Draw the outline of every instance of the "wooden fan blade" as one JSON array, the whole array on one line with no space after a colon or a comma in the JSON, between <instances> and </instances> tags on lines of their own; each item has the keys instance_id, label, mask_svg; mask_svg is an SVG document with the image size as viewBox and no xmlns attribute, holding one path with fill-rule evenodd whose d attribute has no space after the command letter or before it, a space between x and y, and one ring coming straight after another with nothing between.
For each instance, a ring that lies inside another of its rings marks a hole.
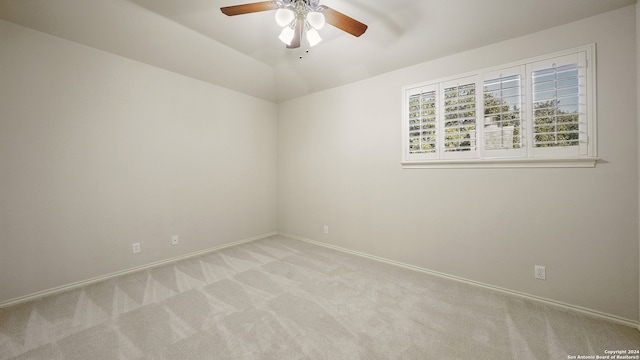
<instances>
[{"instance_id":1,"label":"wooden fan blade","mask_svg":"<svg viewBox=\"0 0 640 360\"><path fill-rule=\"evenodd\" d=\"M275 10L278 8L277 4L272 1L264 1L260 2L245 4L223 7L220 9L225 15L232 16L257 12Z\"/></svg>"},{"instance_id":2,"label":"wooden fan blade","mask_svg":"<svg viewBox=\"0 0 640 360\"><path fill-rule=\"evenodd\" d=\"M322 8L322 13L324 14L326 22L340 29L357 37L361 36L367 29L369 27L367 25L356 20L333 9L323 5L319 7Z\"/></svg>"},{"instance_id":3,"label":"wooden fan blade","mask_svg":"<svg viewBox=\"0 0 640 360\"><path fill-rule=\"evenodd\" d=\"M287 45L287 48L299 48L301 44L302 32L303 32L304 20L298 19L295 26L294 33L294 37L292 40L290 45Z\"/></svg>"}]
</instances>

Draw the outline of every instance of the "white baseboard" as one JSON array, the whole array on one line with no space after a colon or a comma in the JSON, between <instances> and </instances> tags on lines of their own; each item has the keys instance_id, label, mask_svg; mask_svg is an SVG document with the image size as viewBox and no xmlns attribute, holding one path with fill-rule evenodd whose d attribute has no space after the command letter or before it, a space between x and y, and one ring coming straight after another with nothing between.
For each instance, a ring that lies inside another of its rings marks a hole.
<instances>
[{"instance_id":1,"label":"white baseboard","mask_svg":"<svg viewBox=\"0 0 640 360\"><path fill-rule=\"evenodd\" d=\"M274 235L278 235L328 248L377 261L448 279L453 280L523 298L572 311L592 316L616 323L640 329L640 322L587 308L512 290L451 275L420 267L337 246L282 232L272 232L236 241L222 245L183 255L116 272L73 283L68 284L34 293L5 301L0 302L0 308L9 306L81 287L120 276L147 269L202 255L211 252L238 245L262 239Z\"/></svg>"},{"instance_id":2,"label":"white baseboard","mask_svg":"<svg viewBox=\"0 0 640 360\"><path fill-rule=\"evenodd\" d=\"M179 256L155 262L100 276L68 284L34 293L5 301L0 302L0 308L9 306L66 291L124 275L143 270L202 255L211 252L261 239L278 234L277 232L272 232L257 236L236 241L222 245Z\"/></svg>"},{"instance_id":3,"label":"white baseboard","mask_svg":"<svg viewBox=\"0 0 640 360\"><path fill-rule=\"evenodd\" d=\"M591 309L554 300L524 293L492 285L475 281L452 275L447 274L416 266L392 260L345 248L330 244L325 243L286 233L278 232L278 235L333 249L339 251L401 267L421 272L448 279L461 282L518 297L538 302L602 319L635 328L640 330L640 322Z\"/></svg>"}]
</instances>

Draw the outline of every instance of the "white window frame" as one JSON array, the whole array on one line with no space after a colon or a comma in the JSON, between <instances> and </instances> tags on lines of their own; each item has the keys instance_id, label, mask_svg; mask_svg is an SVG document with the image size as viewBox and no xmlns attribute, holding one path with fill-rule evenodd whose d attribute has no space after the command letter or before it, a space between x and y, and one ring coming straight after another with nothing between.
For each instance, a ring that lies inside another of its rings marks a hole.
<instances>
[{"instance_id":1,"label":"white window frame","mask_svg":"<svg viewBox=\"0 0 640 360\"><path fill-rule=\"evenodd\" d=\"M402 168L467 168L540 167L593 167L597 164L596 82L595 43L580 47L469 73L403 87L402 92ZM542 148L533 146L534 142L532 72L549 64L561 66L571 61L577 61L579 70L579 86L581 90L579 102L579 146ZM486 142L491 136L490 131L495 131L496 127L491 126L496 117L485 119L484 98L484 81L510 76L519 73L521 82L520 123L520 147L495 149L495 145L488 146ZM463 83L470 80L475 81L476 105L476 127L475 148L469 151L447 152L444 148L445 139L444 128L445 121L444 116L444 89L452 84ZM427 153L414 153L410 152L409 107L409 97L416 94L435 90L436 98L436 115L437 141L435 151Z\"/></svg>"}]
</instances>

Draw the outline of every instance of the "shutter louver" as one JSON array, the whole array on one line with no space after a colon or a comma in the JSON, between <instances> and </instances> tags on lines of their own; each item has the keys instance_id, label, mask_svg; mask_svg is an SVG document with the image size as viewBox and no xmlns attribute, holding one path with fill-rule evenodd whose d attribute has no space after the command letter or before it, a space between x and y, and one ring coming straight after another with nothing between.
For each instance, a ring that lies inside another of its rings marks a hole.
<instances>
[{"instance_id":1,"label":"shutter louver","mask_svg":"<svg viewBox=\"0 0 640 360\"><path fill-rule=\"evenodd\" d=\"M437 150L436 146L437 142L436 94L435 90L420 93L410 96L409 101L409 154L422 154L435 153Z\"/></svg>"},{"instance_id":2,"label":"shutter louver","mask_svg":"<svg viewBox=\"0 0 640 360\"><path fill-rule=\"evenodd\" d=\"M469 83L460 85L450 86L444 88L444 152L459 152L472 151L476 149L476 83Z\"/></svg>"},{"instance_id":3,"label":"shutter louver","mask_svg":"<svg viewBox=\"0 0 640 360\"><path fill-rule=\"evenodd\" d=\"M532 71L533 119L533 147L567 147L580 145L580 110L581 104L580 73L578 63L559 66L554 65L549 68Z\"/></svg>"},{"instance_id":4,"label":"shutter louver","mask_svg":"<svg viewBox=\"0 0 640 360\"><path fill-rule=\"evenodd\" d=\"M484 96L484 150L501 150L520 149L522 145L522 132L521 121L522 99L522 86L521 75L517 74L516 75L502 76L484 81L484 86L483 90Z\"/></svg>"}]
</instances>

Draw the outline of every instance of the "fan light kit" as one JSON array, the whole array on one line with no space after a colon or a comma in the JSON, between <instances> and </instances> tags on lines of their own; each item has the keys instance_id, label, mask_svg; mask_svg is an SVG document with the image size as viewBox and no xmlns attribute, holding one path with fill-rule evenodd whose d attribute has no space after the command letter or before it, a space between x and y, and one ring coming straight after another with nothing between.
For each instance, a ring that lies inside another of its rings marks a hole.
<instances>
[{"instance_id":1,"label":"fan light kit","mask_svg":"<svg viewBox=\"0 0 640 360\"><path fill-rule=\"evenodd\" d=\"M358 37L366 31L368 26L335 10L323 5L319 5L319 0L274 0L226 7L222 7L221 11L228 16L232 16L264 11L275 10L275 22L283 28L278 37L289 49L300 48L301 38L305 38L311 48L323 40L318 32L327 23L355 36Z\"/></svg>"},{"instance_id":2,"label":"fan light kit","mask_svg":"<svg viewBox=\"0 0 640 360\"><path fill-rule=\"evenodd\" d=\"M284 28L278 38L287 45L290 46L296 34L296 27L302 21L302 28L306 35L306 39L311 47L317 45L322 39L317 31L321 29L325 24L325 16L319 11L317 1L307 3L303 1L297 1L293 2L283 2L277 5L281 6L275 11L275 19L277 24Z\"/></svg>"}]
</instances>

